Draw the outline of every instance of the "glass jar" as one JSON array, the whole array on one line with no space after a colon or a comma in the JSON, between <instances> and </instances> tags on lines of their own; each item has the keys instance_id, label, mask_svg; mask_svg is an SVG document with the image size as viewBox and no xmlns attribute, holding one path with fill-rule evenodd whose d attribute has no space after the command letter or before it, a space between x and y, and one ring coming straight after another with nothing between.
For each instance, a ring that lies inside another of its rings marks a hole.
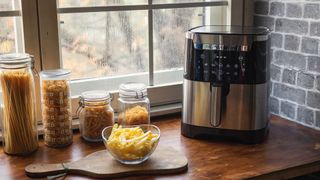
<instances>
[{"instance_id":1,"label":"glass jar","mask_svg":"<svg viewBox=\"0 0 320 180\"><path fill-rule=\"evenodd\" d=\"M80 125L80 132L82 137L86 140L92 142L97 142L102 141L102 136L101 134L103 129L108 126L112 126L114 122L114 113L113 109L110 104L111 98L109 93L105 91L88 91L81 94L80 98L79 105L81 109L79 113Z\"/></svg>"},{"instance_id":2,"label":"glass jar","mask_svg":"<svg viewBox=\"0 0 320 180\"><path fill-rule=\"evenodd\" d=\"M0 79L2 91L3 115L2 125L4 145L3 149L5 153L13 155L25 155L37 150L38 146L37 124L35 107L35 90L34 77L32 71L33 66L32 58L27 54L5 54L0 56Z\"/></svg>"},{"instance_id":3,"label":"glass jar","mask_svg":"<svg viewBox=\"0 0 320 180\"><path fill-rule=\"evenodd\" d=\"M126 83L120 85L119 96L119 104L120 108L119 112L118 123L124 125L128 125L149 124L150 122L150 104L149 100L147 96L147 89L145 85L141 83Z\"/></svg>"},{"instance_id":4,"label":"glass jar","mask_svg":"<svg viewBox=\"0 0 320 180\"><path fill-rule=\"evenodd\" d=\"M41 99L41 104L42 116L44 128L44 141L47 146L54 147L63 147L71 144L73 140L72 127L71 101L70 94L70 84L69 86L70 71L62 69L58 69L54 70L47 70L40 73Z\"/></svg>"}]
</instances>

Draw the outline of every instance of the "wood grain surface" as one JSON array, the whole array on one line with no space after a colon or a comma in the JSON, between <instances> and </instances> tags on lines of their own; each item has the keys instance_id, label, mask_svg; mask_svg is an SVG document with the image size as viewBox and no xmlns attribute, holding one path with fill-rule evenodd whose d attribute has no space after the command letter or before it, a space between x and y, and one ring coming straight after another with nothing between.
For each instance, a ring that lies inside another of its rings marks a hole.
<instances>
[{"instance_id":1,"label":"wood grain surface","mask_svg":"<svg viewBox=\"0 0 320 180\"><path fill-rule=\"evenodd\" d=\"M185 156L180 152L176 150L172 147L163 145L163 146L158 147L148 160L140 164L132 165L125 165L120 163L113 159L111 155L105 150L98 151L91 154L79 160L71 162L63 162L56 164L36 163L28 165L25 169L26 173L29 177L45 177L59 174L64 173L88 176L89 177L105 179L106 178L122 177L126 177L136 175L164 174L172 174L180 172L187 170L187 166L188 162Z\"/></svg>"},{"instance_id":2,"label":"wood grain surface","mask_svg":"<svg viewBox=\"0 0 320 180\"><path fill-rule=\"evenodd\" d=\"M230 142L190 139L180 135L180 115L158 118L152 118L152 123L157 125L161 130L161 139L158 145L170 145L185 155L188 160L188 171L173 175L149 176L133 176L125 179L242 179L246 178L267 179L289 178L315 172L320 171L320 132L286 120L273 116L270 125L270 132L268 138L263 144L251 145L247 145ZM46 147L41 139L38 151L31 155L26 157L20 157L5 155L0 147L0 179L28 179L24 170L27 165L33 163L54 163L74 161L81 159L87 155L100 150L104 150L104 143L88 143L84 141L79 137L79 133L75 133L74 137L74 141L72 145L64 148L55 149ZM64 179L87 179L89 178L81 176L69 175Z\"/></svg>"}]
</instances>

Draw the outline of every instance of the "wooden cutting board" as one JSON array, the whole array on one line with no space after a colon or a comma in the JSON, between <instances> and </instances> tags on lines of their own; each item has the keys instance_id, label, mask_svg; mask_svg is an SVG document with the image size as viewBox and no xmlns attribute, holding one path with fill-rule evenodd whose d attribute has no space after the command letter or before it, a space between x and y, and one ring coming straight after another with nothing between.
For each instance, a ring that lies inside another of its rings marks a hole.
<instances>
[{"instance_id":1,"label":"wooden cutting board","mask_svg":"<svg viewBox=\"0 0 320 180\"><path fill-rule=\"evenodd\" d=\"M72 162L52 164L38 163L28 165L25 169L26 175L33 178L43 177L66 173L69 174L74 174L88 176L95 178L101 178L122 177L135 175L158 174L169 174L181 172L187 170L188 162L185 156L180 152L171 147L163 147L159 146L156 150L151 156L148 160L141 164L135 165L125 165L120 163L113 159L109 153L105 150L95 152L77 161Z\"/></svg>"}]
</instances>

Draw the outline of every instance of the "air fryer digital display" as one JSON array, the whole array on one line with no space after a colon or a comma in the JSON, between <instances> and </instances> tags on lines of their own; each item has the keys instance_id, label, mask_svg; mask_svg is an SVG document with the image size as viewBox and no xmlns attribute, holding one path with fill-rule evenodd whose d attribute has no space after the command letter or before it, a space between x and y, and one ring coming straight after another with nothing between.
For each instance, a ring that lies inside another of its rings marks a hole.
<instances>
[{"instance_id":1,"label":"air fryer digital display","mask_svg":"<svg viewBox=\"0 0 320 180\"><path fill-rule=\"evenodd\" d=\"M243 51L240 46L227 46L217 45L217 48L205 49L200 45L196 44L192 45L190 43L192 50L187 61L184 78L191 80L198 81L210 82L217 85L224 83L235 84L258 84L266 82L269 74L267 71L267 57L268 53L266 49L266 45L267 41L258 41L253 43L249 51Z\"/></svg>"}]
</instances>

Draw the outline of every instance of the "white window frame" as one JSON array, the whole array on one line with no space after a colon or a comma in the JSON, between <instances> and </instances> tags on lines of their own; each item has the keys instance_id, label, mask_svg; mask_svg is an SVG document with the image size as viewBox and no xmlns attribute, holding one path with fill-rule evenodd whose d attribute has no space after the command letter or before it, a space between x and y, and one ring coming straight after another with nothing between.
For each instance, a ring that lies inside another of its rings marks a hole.
<instances>
[{"instance_id":1,"label":"white window frame","mask_svg":"<svg viewBox=\"0 0 320 180\"><path fill-rule=\"evenodd\" d=\"M21 0L21 4L22 14L20 11L8 12L2 12L2 15L12 16L17 16L22 15L23 19L24 39L26 52L35 56L35 67L37 71L52 69L56 69L61 67L61 52L59 40L59 23L58 14L61 13L101 12L114 11L148 10L148 28L149 50L149 72L145 73L140 73L132 75L126 75L108 78L97 78L72 81L71 86L73 93L77 95L72 98L73 114L74 116L78 105L78 95L84 91L89 90L93 87L98 87L103 82L107 83L117 89L119 83L128 81L149 82L148 91L148 95L151 102L151 107L152 115L159 115L181 111L182 93L182 82L178 80L174 83L169 83L165 81L169 76L172 82L173 77L180 77L184 74L182 69L168 70L154 72L153 61L153 10L158 9L187 8L193 7L218 6L226 6L226 17L219 19L207 18L204 24L210 24L214 21L225 22L226 25L252 25L251 21L243 17L251 17L249 10L253 8L246 4L252 4L251 0L215 0L217 1L204 0L204 2L178 3L153 4L152 0L148 0L148 4L140 5L99 6L91 7L80 7L58 8L57 4L57 0L29 0L27 1ZM117 111L117 99L118 95L117 91L111 91L114 100L112 105ZM220 12L205 11L207 17L219 17ZM36 77L36 94L40 94L38 77ZM161 82L161 85L154 85L154 81ZM40 111L40 106L39 99L37 99L38 108ZM41 114L38 110L38 116L41 120ZM154 77L154 73L162 74Z\"/></svg>"}]
</instances>

